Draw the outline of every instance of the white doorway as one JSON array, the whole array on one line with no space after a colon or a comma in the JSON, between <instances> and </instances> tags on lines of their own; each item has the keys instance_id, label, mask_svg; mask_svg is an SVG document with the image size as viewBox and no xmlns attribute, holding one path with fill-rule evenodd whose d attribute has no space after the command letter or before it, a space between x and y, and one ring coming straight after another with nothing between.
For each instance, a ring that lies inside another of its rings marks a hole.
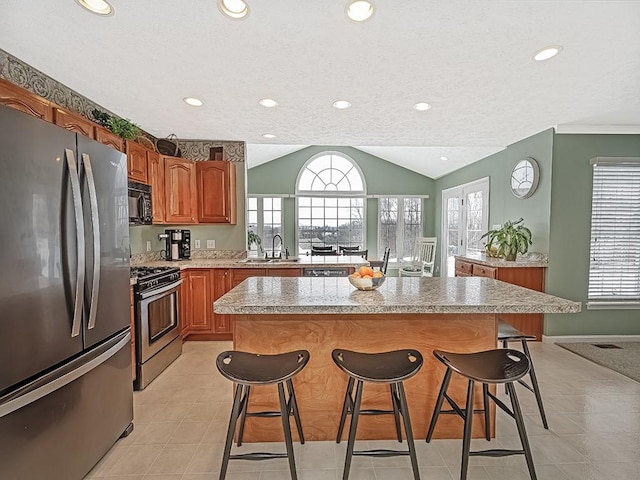
<instances>
[{"instance_id":1,"label":"white doorway","mask_svg":"<svg viewBox=\"0 0 640 480\"><path fill-rule=\"evenodd\" d=\"M488 230L489 198L489 176L479 180L442 191L442 242L443 246L441 258L441 271L443 277L447 276L451 277L455 276L455 255L472 255L481 253L484 249L483 243L480 238L482 234Z\"/></svg>"}]
</instances>

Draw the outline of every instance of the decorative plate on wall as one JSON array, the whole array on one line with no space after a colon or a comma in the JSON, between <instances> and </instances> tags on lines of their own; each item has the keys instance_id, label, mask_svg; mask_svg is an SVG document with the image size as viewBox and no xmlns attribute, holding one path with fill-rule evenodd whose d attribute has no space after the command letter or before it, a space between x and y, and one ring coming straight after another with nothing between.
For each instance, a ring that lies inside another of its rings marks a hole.
<instances>
[{"instance_id":1,"label":"decorative plate on wall","mask_svg":"<svg viewBox=\"0 0 640 480\"><path fill-rule=\"evenodd\" d=\"M535 159L528 157L517 162L512 171L510 181L510 187L511 191L516 197L524 199L530 197L535 191L538 185L540 173L539 166Z\"/></svg>"}]
</instances>

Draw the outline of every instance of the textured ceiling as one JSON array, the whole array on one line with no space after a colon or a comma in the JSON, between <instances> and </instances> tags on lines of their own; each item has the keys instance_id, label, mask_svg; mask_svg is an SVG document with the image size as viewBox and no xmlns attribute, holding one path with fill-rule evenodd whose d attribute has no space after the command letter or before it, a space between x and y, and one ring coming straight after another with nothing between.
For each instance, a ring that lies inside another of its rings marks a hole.
<instances>
[{"instance_id":1,"label":"textured ceiling","mask_svg":"<svg viewBox=\"0 0 640 480\"><path fill-rule=\"evenodd\" d=\"M104 19L83 10L72 0L3 0L0 4L0 47L109 109L132 120L159 137L175 132L180 137L244 141L251 144L286 145L289 150L305 145L351 145L434 178L479 159L514 142L555 125L573 125L591 128L640 125L640 1L496 1L374 0L376 12L372 20L358 25L344 17L345 0L248 0L252 13L243 21L233 21L221 15L214 0L111 0L117 13ZM546 62L533 62L532 54L551 43L564 46L562 54ZM270 154L258 145L249 149L249 166L265 161ZM187 95L201 98L206 106L194 109L181 101ZM272 110L260 107L256 101L265 97L275 98L280 105ZM412 105L422 100L434 106L427 113L413 110ZM352 108L338 111L331 104L338 99L350 100ZM278 135L274 140L263 139L264 132Z\"/></svg>"}]
</instances>

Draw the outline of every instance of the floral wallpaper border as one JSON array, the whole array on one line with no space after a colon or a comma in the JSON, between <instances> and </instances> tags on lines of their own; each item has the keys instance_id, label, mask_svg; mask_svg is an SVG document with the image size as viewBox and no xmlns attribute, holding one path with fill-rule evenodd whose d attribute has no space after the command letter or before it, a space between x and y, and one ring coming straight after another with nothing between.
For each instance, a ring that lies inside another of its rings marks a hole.
<instances>
[{"instance_id":1,"label":"floral wallpaper border","mask_svg":"<svg viewBox=\"0 0 640 480\"><path fill-rule=\"evenodd\" d=\"M0 77L29 91L83 116L93 121L92 110L96 108L115 116L115 114L50 77L1 49L0 50ZM236 162L245 162L245 142L205 140L179 140L178 145L182 152L183 158L194 160L209 160L209 147L223 147L225 160ZM143 135L155 143L156 137L143 130Z\"/></svg>"}]
</instances>

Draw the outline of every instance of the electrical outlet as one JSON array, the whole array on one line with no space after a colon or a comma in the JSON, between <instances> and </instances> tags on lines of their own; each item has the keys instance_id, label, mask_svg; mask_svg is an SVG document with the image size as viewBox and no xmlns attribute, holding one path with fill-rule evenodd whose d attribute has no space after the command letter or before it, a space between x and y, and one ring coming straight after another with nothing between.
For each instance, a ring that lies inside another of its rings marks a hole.
<instances>
[{"instance_id":1,"label":"electrical outlet","mask_svg":"<svg viewBox=\"0 0 640 480\"><path fill-rule=\"evenodd\" d=\"M207 249L214 249L215 247L215 240L207 240Z\"/></svg>"},{"instance_id":2,"label":"electrical outlet","mask_svg":"<svg viewBox=\"0 0 640 480\"><path fill-rule=\"evenodd\" d=\"M201 247L200 242L201 241L197 239L195 240L194 241L194 248L196 249L200 249Z\"/></svg>"},{"instance_id":3,"label":"electrical outlet","mask_svg":"<svg viewBox=\"0 0 640 480\"><path fill-rule=\"evenodd\" d=\"M151 241L146 241L146 251L149 252L151 251L152 246Z\"/></svg>"}]
</instances>

